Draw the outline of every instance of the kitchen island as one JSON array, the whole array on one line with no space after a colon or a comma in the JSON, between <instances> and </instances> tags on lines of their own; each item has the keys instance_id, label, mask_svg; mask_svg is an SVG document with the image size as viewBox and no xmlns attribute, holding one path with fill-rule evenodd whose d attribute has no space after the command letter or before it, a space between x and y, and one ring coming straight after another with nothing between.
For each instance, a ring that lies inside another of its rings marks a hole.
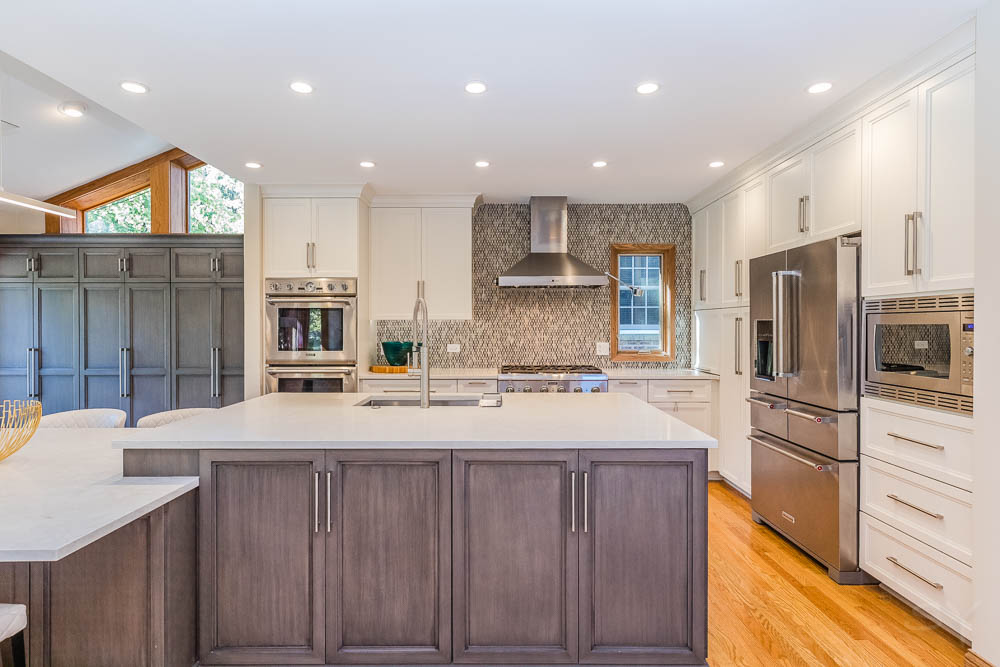
<instances>
[{"instance_id":1,"label":"kitchen island","mask_svg":"<svg viewBox=\"0 0 1000 667\"><path fill-rule=\"evenodd\" d=\"M201 664L467 663L490 664L704 664L706 652L707 565L706 452L716 440L627 394L504 395L502 407L368 407L366 394L272 394L162 428L124 433L115 446L123 449L126 475L199 475L199 657Z\"/></svg>"}]
</instances>

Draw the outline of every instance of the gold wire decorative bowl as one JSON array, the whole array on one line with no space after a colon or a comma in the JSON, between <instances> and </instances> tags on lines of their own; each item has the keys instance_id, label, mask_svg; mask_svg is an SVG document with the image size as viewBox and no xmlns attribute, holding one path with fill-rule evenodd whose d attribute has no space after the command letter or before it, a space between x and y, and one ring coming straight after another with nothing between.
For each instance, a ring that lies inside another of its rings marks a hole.
<instances>
[{"instance_id":1,"label":"gold wire decorative bowl","mask_svg":"<svg viewBox=\"0 0 1000 667\"><path fill-rule=\"evenodd\" d=\"M36 400L17 401L5 400L0 405L0 462L17 451L28 442L38 428L42 412L40 402Z\"/></svg>"}]
</instances>

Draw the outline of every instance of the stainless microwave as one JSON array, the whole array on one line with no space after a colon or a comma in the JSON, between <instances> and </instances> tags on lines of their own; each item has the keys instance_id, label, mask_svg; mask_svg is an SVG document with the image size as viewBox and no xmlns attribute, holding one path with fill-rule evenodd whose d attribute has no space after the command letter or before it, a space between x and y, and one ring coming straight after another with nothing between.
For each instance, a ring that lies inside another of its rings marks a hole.
<instances>
[{"instance_id":1,"label":"stainless microwave","mask_svg":"<svg viewBox=\"0 0 1000 667\"><path fill-rule=\"evenodd\" d=\"M947 294L934 296L866 300L864 305L866 349L865 392L935 406L935 396L973 397L974 299L973 294ZM912 391L898 391L891 388L899 388Z\"/></svg>"},{"instance_id":2,"label":"stainless microwave","mask_svg":"<svg viewBox=\"0 0 1000 667\"><path fill-rule=\"evenodd\" d=\"M267 364L325 364L352 365L357 363L357 314L356 279L352 278L267 279L265 303L265 354Z\"/></svg>"}]
</instances>

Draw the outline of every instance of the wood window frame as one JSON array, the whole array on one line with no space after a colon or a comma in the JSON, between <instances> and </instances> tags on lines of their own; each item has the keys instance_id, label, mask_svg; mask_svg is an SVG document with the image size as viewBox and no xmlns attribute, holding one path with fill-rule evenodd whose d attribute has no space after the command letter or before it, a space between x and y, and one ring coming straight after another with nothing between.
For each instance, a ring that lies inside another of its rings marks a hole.
<instances>
[{"instance_id":1,"label":"wood window frame","mask_svg":"<svg viewBox=\"0 0 1000 667\"><path fill-rule=\"evenodd\" d=\"M206 163L180 149L174 148L50 198L46 202L77 210L76 219L66 219L46 214L45 219L46 234L85 233L85 212L149 188L151 197L151 234L177 233L188 233L188 172Z\"/></svg>"},{"instance_id":2,"label":"wood window frame","mask_svg":"<svg viewBox=\"0 0 1000 667\"><path fill-rule=\"evenodd\" d=\"M676 345L674 324L675 312L676 244L610 244L610 273L617 278L619 257L623 255L661 255L661 280L660 289L663 301L661 305L661 331L663 343L662 350L647 352L641 352L626 350L619 350L619 295L620 285L613 282L611 292L611 361L633 361L666 362L675 360Z\"/></svg>"}]
</instances>

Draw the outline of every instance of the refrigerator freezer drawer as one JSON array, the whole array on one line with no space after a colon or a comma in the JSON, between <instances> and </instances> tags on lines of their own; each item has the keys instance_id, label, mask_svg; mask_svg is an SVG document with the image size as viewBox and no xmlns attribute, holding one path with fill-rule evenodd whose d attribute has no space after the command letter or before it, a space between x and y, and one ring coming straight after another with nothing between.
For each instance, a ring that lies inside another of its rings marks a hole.
<instances>
[{"instance_id":1,"label":"refrigerator freezer drawer","mask_svg":"<svg viewBox=\"0 0 1000 667\"><path fill-rule=\"evenodd\" d=\"M858 466L856 462L839 462L754 430L749 437L752 445L751 451L752 509L776 529L826 565L840 571L857 570L857 525L858 518L857 495Z\"/></svg>"},{"instance_id":2,"label":"refrigerator freezer drawer","mask_svg":"<svg viewBox=\"0 0 1000 667\"><path fill-rule=\"evenodd\" d=\"M788 440L796 444L837 460L858 460L858 412L837 412L823 409L789 400L785 413L788 418Z\"/></svg>"},{"instance_id":3,"label":"refrigerator freezer drawer","mask_svg":"<svg viewBox=\"0 0 1000 667\"><path fill-rule=\"evenodd\" d=\"M788 421L785 410L788 406L787 399L767 394L751 391L750 397L746 399L750 406L751 426L768 434L784 439L788 439Z\"/></svg>"}]
</instances>

